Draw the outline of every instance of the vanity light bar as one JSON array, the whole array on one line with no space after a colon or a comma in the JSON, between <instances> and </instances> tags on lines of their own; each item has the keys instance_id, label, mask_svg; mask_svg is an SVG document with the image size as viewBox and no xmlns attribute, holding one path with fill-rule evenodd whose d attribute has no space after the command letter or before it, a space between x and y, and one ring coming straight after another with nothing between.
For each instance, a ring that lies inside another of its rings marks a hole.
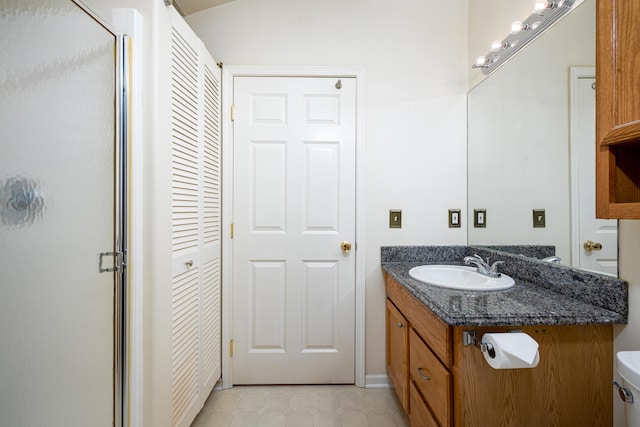
<instances>
[{"instance_id":1,"label":"vanity light bar","mask_svg":"<svg viewBox=\"0 0 640 427\"><path fill-rule=\"evenodd\" d=\"M524 21L516 21L511 24L511 33L502 41L498 40L494 41L491 46L491 50L487 55L478 57L472 68L480 68L484 74L488 75L519 50L524 47L569 11L577 0L547 1L539 0L535 2L533 13Z\"/></svg>"}]
</instances>

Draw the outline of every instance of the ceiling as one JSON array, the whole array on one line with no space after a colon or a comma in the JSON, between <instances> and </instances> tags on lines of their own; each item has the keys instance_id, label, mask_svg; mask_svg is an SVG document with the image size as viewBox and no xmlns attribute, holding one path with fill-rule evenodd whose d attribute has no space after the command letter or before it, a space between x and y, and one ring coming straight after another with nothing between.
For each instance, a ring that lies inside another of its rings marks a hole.
<instances>
[{"instance_id":1,"label":"ceiling","mask_svg":"<svg viewBox=\"0 0 640 427\"><path fill-rule=\"evenodd\" d=\"M174 0L173 3L177 10L184 16L190 15L196 13L200 11L214 7L230 2L235 0Z\"/></svg>"}]
</instances>

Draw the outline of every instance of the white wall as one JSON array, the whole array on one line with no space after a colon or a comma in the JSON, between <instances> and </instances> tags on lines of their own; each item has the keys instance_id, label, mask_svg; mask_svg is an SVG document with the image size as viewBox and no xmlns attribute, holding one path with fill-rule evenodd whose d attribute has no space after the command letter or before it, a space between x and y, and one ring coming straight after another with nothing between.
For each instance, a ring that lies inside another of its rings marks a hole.
<instances>
[{"instance_id":1,"label":"white wall","mask_svg":"<svg viewBox=\"0 0 640 427\"><path fill-rule=\"evenodd\" d=\"M242 65L313 65L366 67L365 172L366 237L366 281L366 375L385 375L384 284L380 267L379 246L405 244L465 244L467 229L448 229L447 224L447 209L466 207L466 149L465 94L467 86L467 36L466 1L451 2L445 9L435 0L369 1L365 0L308 2L297 0L238 0L190 16L186 19L214 56L225 64ZM388 230L388 209L403 209L403 229Z\"/></svg>"}]
</instances>

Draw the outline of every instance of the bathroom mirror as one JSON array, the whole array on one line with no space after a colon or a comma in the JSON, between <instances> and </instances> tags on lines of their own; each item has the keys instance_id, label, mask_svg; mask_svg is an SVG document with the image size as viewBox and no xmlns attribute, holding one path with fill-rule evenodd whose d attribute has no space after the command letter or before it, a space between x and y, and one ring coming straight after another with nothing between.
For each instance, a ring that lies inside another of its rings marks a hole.
<instances>
[{"instance_id":1,"label":"bathroom mirror","mask_svg":"<svg viewBox=\"0 0 640 427\"><path fill-rule=\"evenodd\" d=\"M552 245L564 265L617 275L617 221L595 220L595 0L586 0L470 91L468 97L468 243L472 245L493 246L526 245ZM589 241L594 243L586 250L585 245ZM601 243L603 249L598 249L596 243Z\"/></svg>"}]
</instances>

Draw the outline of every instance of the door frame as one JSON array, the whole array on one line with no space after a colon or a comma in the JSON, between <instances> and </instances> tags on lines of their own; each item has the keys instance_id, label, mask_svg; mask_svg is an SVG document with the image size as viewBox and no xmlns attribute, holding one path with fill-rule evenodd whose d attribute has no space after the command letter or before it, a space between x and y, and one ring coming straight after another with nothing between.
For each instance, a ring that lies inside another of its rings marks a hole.
<instances>
[{"instance_id":1,"label":"door frame","mask_svg":"<svg viewBox=\"0 0 640 427\"><path fill-rule=\"evenodd\" d=\"M233 382L231 365L233 361L230 349L230 343L233 338L232 310L233 256L231 232L231 225L233 221L233 178L234 172L233 145L234 135L230 112L233 102L233 82L235 77L317 77L356 78L356 84L356 193L355 290L355 386L365 387L365 308L364 193L364 141L365 71L364 67L315 67L293 66L224 66L222 70L222 192L222 277L222 382L221 387L225 389L233 387Z\"/></svg>"}]
</instances>

